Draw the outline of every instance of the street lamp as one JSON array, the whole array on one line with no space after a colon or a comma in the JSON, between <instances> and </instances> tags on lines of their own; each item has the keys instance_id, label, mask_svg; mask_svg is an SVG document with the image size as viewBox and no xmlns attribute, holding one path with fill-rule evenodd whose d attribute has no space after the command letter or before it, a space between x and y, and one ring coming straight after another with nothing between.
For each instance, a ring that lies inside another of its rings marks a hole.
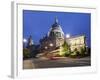
<instances>
[{"instance_id":1,"label":"street lamp","mask_svg":"<svg viewBox=\"0 0 100 80\"><path fill-rule=\"evenodd\" d=\"M51 43L48 45L52 47L54 45Z\"/></svg>"},{"instance_id":2,"label":"street lamp","mask_svg":"<svg viewBox=\"0 0 100 80\"><path fill-rule=\"evenodd\" d=\"M66 34L66 38L70 38L70 34Z\"/></svg>"},{"instance_id":3,"label":"street lamp","mask_svg":"<svg viewBox=\"0 0 100 80\"><path fill-rule=\"evenodd\" d=\"M23 42L26 43L27 43L27 39L23 39Z\"/></svg>"},{"instance_id":4,"label":"street lamp","mask_svg":"<svg viewBox=\"0 0 100 80\"><path fill-rule=\"evenodd\" d=\"M49 47L45 46L45 50L46 49Z\"/></svg>"},{"instance_id":5,"label":"street lamp","mask_svg":"<svg viewBox=\"0 0 100 80\"><path fill-rule=\"evenodd\" d=\"M27 39L24 38L23 41L23 47L26 48Z\"/></svg>"}]
</instances>

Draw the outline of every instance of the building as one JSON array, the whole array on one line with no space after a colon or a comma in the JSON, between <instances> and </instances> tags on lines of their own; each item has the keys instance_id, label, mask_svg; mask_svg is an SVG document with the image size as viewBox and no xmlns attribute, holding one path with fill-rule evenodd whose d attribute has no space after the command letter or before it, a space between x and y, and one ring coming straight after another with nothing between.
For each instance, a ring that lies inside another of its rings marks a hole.
<instances>
[{"instance_id":1,"label":"building","mask_svg":"<svg viewBox=\"0 0 100 80\"><path fill-rule=\"evenodd\" d=\"M70 46L71 51L74 51L76 49L80 50L80 48L84 48L86 45L85 40L85 36L83 35L79 36L77 36L69 38L66 38L66 41Z\"/></svg>"},{"instance_id":2,"label":"building","mask_svg":"<svg viewBox=\"0 0 100 80\"><path fill-rule=\"evenodd\" d=\"M59 49L61 45L62 46L64 43L64 41L66 41L70 47L70 50L73 51L76 49L78 50L82 47L85 47L86 46L85 41L85 36L84 35L72 37L67 38L64 33L59 23L58 24L58 20L56 16L54 23L51 27L46 36L41 39L40 40L40 46L42 51L49 51L47 52L52 51L56 49Z\"/></svg>"},{"instance_id":3,"label":"building","mask_svg":"<svg viewBox=\"0 0 100 80\"><path fill-rule=\"evenodd\" d=\"M42 50L47 51L45 50L50 51L51 51L58 48L64 43L64 38L65 40L64 35L64 33L61 27L58 22L58 20L59 19L55 18L55 22L54 23L51 27L49 31L45 37L42 37L44 38L40 40L40 45Z\"/></svg>"},{"instance_id":4,"label":"building","mask_svg":"<svg viewBox=\"0 0 100 80\"><path fill-rule=\"evenodd\" d=\"M31 34L28 39L27 48L28 48L34 45Z\"/></svg>"}]
</instances>

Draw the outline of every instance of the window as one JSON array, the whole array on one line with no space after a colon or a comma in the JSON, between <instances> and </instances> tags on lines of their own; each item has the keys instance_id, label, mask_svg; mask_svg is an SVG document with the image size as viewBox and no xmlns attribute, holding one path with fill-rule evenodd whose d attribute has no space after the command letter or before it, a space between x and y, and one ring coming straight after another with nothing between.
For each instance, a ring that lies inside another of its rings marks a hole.
<instances>
[{"instance_id":1,"label":"window","mask_svg":"<svg viewBox=\"0 0 100 80\"><path fill-rule=\"evenodd\" d=\"M61 33L60 32L56 32L55 35L57 37L61 37Z\"/></svg>"}]
</instances>

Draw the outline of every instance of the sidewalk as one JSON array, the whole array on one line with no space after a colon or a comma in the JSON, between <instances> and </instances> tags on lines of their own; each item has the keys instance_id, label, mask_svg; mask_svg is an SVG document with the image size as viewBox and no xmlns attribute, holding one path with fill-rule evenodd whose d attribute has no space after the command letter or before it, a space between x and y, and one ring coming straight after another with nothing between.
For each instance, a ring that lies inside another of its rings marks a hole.
<instances>
[{"instance_id":1,"label":"sidewalk","mask_svg":"<svg viewBox=\"0 0 100 80\"><path fill-rule=\"evenodd\" d=\"M27 59L29 60L23 60L23 69L33 69L32 59Z\"/></svg>"}]
</instances>

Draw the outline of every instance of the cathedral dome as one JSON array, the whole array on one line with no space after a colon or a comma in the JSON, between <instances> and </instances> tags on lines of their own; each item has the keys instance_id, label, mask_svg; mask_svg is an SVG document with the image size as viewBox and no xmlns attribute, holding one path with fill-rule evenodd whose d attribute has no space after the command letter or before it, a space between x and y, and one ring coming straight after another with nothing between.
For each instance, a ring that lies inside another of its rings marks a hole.
<instances>
[{"instance_id":1,"label":"cathedral dome","mask_svg":"<svg viewBox=\"0 0 100 80\"><path fill-rule=\"evenodd\" d=\"M55 21L50 30L48 33L48 36L51 37L60 38L64 38L64 33L61 27L58 22L58 20L59 19L55 18Z\"/></svg>"}]
</instances>

